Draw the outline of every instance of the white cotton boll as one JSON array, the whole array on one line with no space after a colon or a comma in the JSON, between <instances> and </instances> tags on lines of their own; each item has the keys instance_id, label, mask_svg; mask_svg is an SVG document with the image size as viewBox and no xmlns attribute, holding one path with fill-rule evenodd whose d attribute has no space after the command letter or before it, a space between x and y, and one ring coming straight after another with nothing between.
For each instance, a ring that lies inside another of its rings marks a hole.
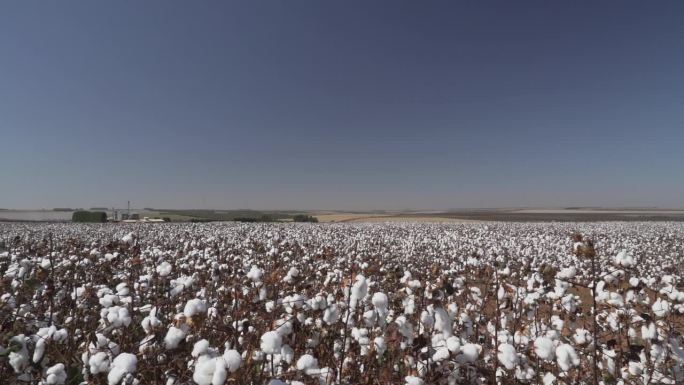
<instances>
[{"instance_id":1,"label":"white cotton boll","mask_svg":"<svg viewBox=\"0 0 684 385\"><path fill-rule=\"evenodd\" d=\"M410 295L402 299L402 306L404 310L403 313L409 315L413 314L415 310L415 302L414 295Z\"/></svg>"},{"instance_id":2,"label":"white cotton boll","mask_svg":"<svg viewBox=\"0 0 684 385\"><path fill-rule=\"evenodd\" d=\"M372 303L375 308L379 310L387 310L388 304L388 298L386 294L381 292L377 292L373 294L372 299Z\"/></svg>"},{"instance_id":3,"label":"white cotton boll","mask_svg":"<svg viewBox=\"0 0 684 385\"><path fill-rule=\"evenodd\" d=\"M592 341L592 336L591 334L588 330L580 328L576 329L573 338L576 344L580 345L584 345Z\"/></svg>"},{"instance_id":4,"label":"white cotton boll","mask_svg":"<svg viewBox=\"0 0 684 385\"><path fill-rule=\"evenodd\" d=\"M539 337L534 341L535 354L540 358L544 360L550 361L555 358L555 349L554 344L552 340L546 337Z\"/></svg>"},{"instance_id":5,"label":"white cotton boll","mask_svg":"<svg viewBox=\"0 0 684 385\"><path fill-rule=\"evenodd\" d=\"M51 263L50 259L46 258L43 258L39 264L41 268L46 270L51 268Z\"/></svg>"},{"instance_id":6,"label":"white cotton boll","mask_svg":"<svg viewBox=\"0 0 684 385\"><path fill-rule=\"evenodd\" d=\"M651 322L647 325L642 325L641 330L641 335L644 340L652 340L657 338L657 331L655 323Z\"/></svg>"},{"instance_id":7,"label":"white cotton boll","mask_svg":"<svg viewBox=\"0 0 684 385\"><path fill-rule=\"evenodd\" d=\"M116 295L110 294L106 294L99 298L99 301L100 305L106 308L111 307L115 304L120 302L118 296Z\"/></svg>"},{"instance_id":8,"label":"white cotton boll","mask_svg":"<svg viewBox=\"0 0 684 385\"><path fill-rule=\"evenodd\" d=\"M199 299L195 298L195 299L188 300L184 308L184 315L189 318L195 315L200 315L206 313L206 303Z\"/></svg>"},{"instance_id":9,"label":"white cotton boll","mask_svg":"<svg viewBox=\"0 0 684 385\"><path fill-rule=\"evenodd\" d=\"M204 354L208 351L209 347L209 341L205 339L203 339L198 341L193 345L193 349L191 353L191 356L196 358L203 354Z\"/></svg>"},{"instance_id":10,"label":"white cotton boll","mask_svg":"<svg viewBox=\"0 0 684 385\"><path fill-rule=\"evenodd\" d=\"M318 360L312 356L308 354L305 354L299 358L296 364L297 369L301 371L305 371L318 368Z\"/></svg>"},{"instance_id":11,"label":"white cotton boll","mask_svg":"<svg viewBox=\"0 0 684 385\"><path fill-rule=\"evenodd\" d=\"M406 376L405 379L405 385L424 385L424 381L420 378L415 376Z\"/></svg>"},{"instance_id":12,"label":"white cotton boll","mask_svg":"<svg viewBox=\"0 0 684 385\"><path fill-rule=\"evenodd\" d=\"M16 348L12 350L9 354L8 358L10 365L17 374L22 373L29 362L29 355L28 351L26 347L26 338L24 334L19 335L15 336L10 339L10 346L15 346Z\"/></svg>"},{"instance_id":13,"label":"white cotton boll","mask_svg":"<svg viewBox=\"0 0 684 385\"><path fill-rule=\"evenodd\" d=\"M216 371L217 363L217 359L208 355L201 355L197 360L194 370L193 375L193 381L200 385L209 385L212 383L214 372Z\"/></svg>"},{"instance_id":14,"label":"white cotton boll","mask_svg":"<svg viewBox=\"0 0 684 385\"><path fill-rule=\"evenodd\" d=\"M137 364L137 358L135 355L128 353L121 353L114 359L111 365L111 368L107 377L109 385L115 385L119 383L127 373L135 373Z\"/></svg>"},{"instance_id":15,"label":"white cotton boll","mask_svg":"<svg viewBox=\"0 0 684 385\"><path fill-rule=\"evenodd\" d=\"M260 281L262 276L263 276L263 270L259 269L257 266L253 265L250 270L247 274L247 278L248 278L254 282L256 282Z\"/></svg>"},{"instance_id":16,"label":"white cotton boll","mask_svg":"<svg viewBox=\"0 0 684 385\"><path fill-rule=\"evenodd\" d=\"M107 321L111 326L116 328L124 326L129 326L132 320L127 308L118 306L115 306L105 309L107 311L106 316Z\"/></svg>"},{"instance_id":17,"label":"white cotton boll","mask_svg":"<svg viewBox=\"0 0 684 385\"><path fill-rule=\"evenodd\" d=\"M147 316L141 321L141 325L143 329L147 334L151 333L153 329L161 325L161 321L156 317L156 308L153 308L153 309L148 316Z\"/></svg>"},{"instance_id":18,"label":"white cotton boll","mask_svg":"<svg viewBox=\"0 0 684 385\"><path fill-rule=\"evenodd\" d=\"M542 377L543 385L551 385L555 384L556 380L556 376L551 373L552 372L548 372Z\"/></svg>"},{"instance_id":19,"label":"white cotton boll","mask_svg":"<svg viewBox=\"0 0 684 385\"><path fill-rule=\"evenodd\" d=\"M508 343L499 345L497 357L498 357L499 361L506 369L511 370L515 368L518 362L518 358L517 353L514 346Z\"/></svg>"},{"instance_id":20,"label":"white cotton boll","mask_svg":"<svg viewBox=\"0 0 684 385\"><path fill-rule=\"evenodd\" d=\"M273 379L268 382L268 385L286 385L288 384L278 379Z\"/></svg>"},{"instance_id":21,"label":"white cotton boll","mask_svg":"<svg viewBox=\"0 0 684 385\"><path fill-rule=\"evenodd\" d=\"M133 243L134 241L134 234L132 233L130 233L126 235L121 239L124 243L130 244L129 245Z\"/></svg>"},{"instance_id":22,"label":"white cotton boll","mask_svg":"<svg viewBox=\"0 0 684 385\"><path fill-rule=\"evenodd\" d=\"M561 298L561 305L565 311L569 313L573 313L576 311L577 307L577 302L576 304L575 296L571 294L567 294Z\"/></svg>"},{"instance_id":23,"label":"white cotton boll","mask_svg":"<svg viewBox=\"0 0 684 385\"><path fill-rule=\"evenodd\" d=\"M65 367L63 363L59 363L47 369L46 374L46 384L60 385L66 383L67 375L65 371Z\"/></svg>"},{"instance_id":24,"label":"white cotton boll","mask_svg":"<svg viewBox=\"0 0 684 385\"><path fill-rule=\"evenodd\" d=\"M156 267L156 271L159 275L164 277L169 275L170 274L172 270L172 266L169 262L165 261L164 260L161 264Z\"/></svg>"},{"instance_id":25,"label":"white cotton boll","mask_svg":"<svg viewBox=\"0 0 684 385\"><path fill-rule=\"evenodd\" d=\"M463 345L461 349L461 354L456 357L456 361L460 363L471 363L475 362L478 358L482 350L482 346L476 344L470 343L466 343L468 344Z\"/></svg>"},{"instance_id":26,"label":"white cotton boll","mask_svg":"<svg viewBox=\"0 0 684 385\"><path fill-rule=\"evenodd\" d=\"M283 345L280 353L282 360L289 364L291 364L294 358L294 350L288 345Z\"/></svg>"},{"instance_id":27,"label":"white cotton boll","mask_svg":"<svg viewBox=\"0 0 684 385\"><path fill-rule=\"evenodd\" d=\"M339 312L338 308L336 304L332 304L325 309L323 317L323 321L327 324L330 325L336 323L339 318Z\"/></svg>"},{"instance_id":28,"label":"white cotton boll","mask_svg":"<svg viewBox=\"0 0 684 385\"><path fill-rule=\"evenodd\" d=\"M293 332L294 328L292 322L289 320L281 320L276 323L277 327L276 332L282 336L283 337L290 335Z\"/></svg>"},{"instance_id":29,"label":"white cotton boll","mask_svg":"<svg viewBox=\"0 0 684 385\"><path fill-rule=\"evenodd\" d=\"M383 355L387 348L387 345L385 339L381 336L379 336L374 339L374 346L378 356L379 356Z\"/></svg>"},{"instance_id":30,"label":"white cotton boll","mask_svg":"<svg viewBox=\"0 0 684 385\"><path fill-rule=\"evenodd\" d=\"M367 311L363 313L363 317L365 325L368 327L373 327L378 317L377 316L377 312L373 310L367 310Z\"/></svg>"},{"instance_id":31,"label":"white cotton boll","mask_svg":"<svg viewBox=\"0 0 684 385\"><path fill-rule=\"evenodd\" d=\"M225 365L222 359L218 358L214 358L215 365L211 380L211 385L223 385L227 378L228 373Z\"/></svg>"},{"instance_id":32,"label":"white cotton boll","mask_svg":"<svg viewBox=\"0 0 684 385\"><path fill-rule=\"evenodd\" d=\"M106 373L109 369L110 363L108 354L105 352L98 352L91 356L88 361L89 369L91 374Z\"/></svg>"},{"instance_id":33,"label":"white cotton boll","mask_svg":"<svg viewBox=\"0 0 684 385\"><path fill-rule=\"evenodd\" d=\"M129 287L128 289L128 284L124 282L120 283L116 286L116 291L118 296L128 296L130 292Z\"/></svg>"},{"instance_id":34,"label":"white cotton boll","mask_svg":"<svg viewBox=\"0 0 684 385\"><path fill-rule=\"evenodd\" d=\"M452 323L451 319L445 309L441 307L435 309L434 317L435 323L434 325L436 330L440 331L445 337L449 337L453 334Z\"/></svg>"},{"instance_id":35,"label":"white cotton boll","mask_svg":"<svg viewBox=\"0 0 684 385\"><path fill-rule=\"evenodd\" d=\"M629 280L629 282L630 286L635 287L637 287L639 285L640 281L639 279L635 277L631 277Z\"/></svg>"},{"instance_id":36,"label":"white cotton boll","mask_svg":"<svg viewBox=\"0 0 684 385\"><path fill-rule=\"evenodd\" d=\"M578 366L580 364L580 360L576 352L572 346L568 344L561 344L556 348L555 352L557 360L558 365L563 371L567 371L574 366Z\"/></svg>"},{"instance_id":37,"label":"white cotton boll","mask_svg":"<svg viewBox=\"0 0 684 385\"><path fill-rule=\"evenodd\" d=\"M52 334L52 339L57 342L60 343L65 343L68 337L68 331L63 328L56 331ZM67 320L66 323L68 323Z\"/></svg>"},{"instance_id":38,"label":"white cotton boll","mask_svg":"<svg viewBox=\"0 0 684 385\"><path fill-rule=\"evenodd\" d=\"M452 336L446 339L446 341L447 347L449 351L454 352L459 352L461 344L460 345L460 340L458 337Z\"/></svg>"},{"instance_id":39,"label":"white cotton boll","mask_svg":"<svg viewBox=\"0 0 684 385\"><path fill-rule=\"evenodd\" d=\"M556 277L560 279L564 279L568 280L574 278L576 275L577 271L576 267L572 266L574 267L570 267L562 269L557 273Z\"/></svg>"},{"instance_id":40,"label":"white cotton boll","mask_svg":"<svg viewBox=\"0 0 684 385\"><path fill-rule=\"evenodd\" d=\"M164 339L165 346L167 350L176 349L180 343L186 336L186 332L183 330L174 326L171 326L168 331Z\"/></svg>"},{"instance_id":41,"label":"white cotton boll","mask_svg":"<svg viewBox=\"0 0 684 385\"><path fill-rule=\"evenodd\" d=\"M626 251L620 251L616 257L615 256L614 262L616 266L629 267L633 266L635 263L634 258L630 255L627 254Z\"/></svg>"},{"instance_id":42,"label":"white cotton boll","mask_svg":"<svg viewBox=\"0 0 684 385\"><path fill-rule=\"evenodd\" d=\"M260 346L262 351L266 354L279 354L281 349L282 341L281 333L280 335L277 331L271 331L264 333L261 337L261 342Z\"/></svg>"},{"instance_id":43,"label":"white cotton boll","mask_svg":"<svg viewBox=\"0 0 684 385\"><path fill-rule=\"evenodd\" d=\"M232 373L238 370L241 366L242 358L239 352L235 350L226 350L223 355L223 359L225 363L226 368Z\"/></svg>"},{"instance_id":44,"label":"white cotton boll","mask_svg":"<svg viewBox=\"0 0 684 385\"><path fill-rule=\"evenodd\" d=\"M643 368L643 364L639 362L630 361L628 365L628 370L630 375L635 376L639 376L642 374Z\"/></svg>"},{"instance_id":45,"label":"white cotton boll","mask_svg":"<svg viewBox=\"0 0 684 385\"><path fill-rule=\"evenodd\" d=\"M660 298L659 298L652 304L652 309L655 315L660 318L668 316L670 312L670 303L667 301Z\"/></svg>"},{"instance_id":46,"label":"white cotton boll","mask_svg":"<svg viewBox=\"0 0 684 385\"><path fill-rule=\"evenodd\" d=\"M290 268L286 276L286 277L283 278L283 281L288 283L292 283L297 276L298 278L299 272L299 270L295 267L291 267L293 268Z\"/></svg>"},{"instance_id":47,"label":"white cotton boll","mask_svg":"<svg viewBox=\"0 0 684 385\"><path fill-rule=\"evenodd\" d=\"M362 275L357 275L356 280L351 289L350 298L350 307L353 309L357 307L358 302L362 300L367 294L368 288L368 284L366 278Z\"/></svg>"},{"instance_id":48,"label":"white cotton boll","mask_svg":"<svg viewBox=\"0 0 684 385\"><path fill-rule=\"evenodd\" d=\"M323 294L319 293L313 298L309 301L310 303L309 307L310 306L312 310L322 310L326 308L327 306L327 302L328 302L326 298Z\"/></svg>"},{"instance_id":49,"label":"white cotton boll","mask_svg":"<svg viewBox=\"0 0 684 385\"><path fill-rule=\"evenodd\" d=\"M438 362L448 359L450 355L449 349L445 348L446 347L436 348L435 352L432 357L433 361Z\"/></svg>"},{"instance_id":50,"label":"white cotton boll","mask_svg":"<svg viewBox=\"0 0 684 385\"><path fill-rule=\"evenodd\" d=\"M34 351L32 358L33 363L39 363L42 358L43 357L46 346L46 340L43 338L39 337L38 341L37 341L35 346Z\"/></svg>"}]
</instances>

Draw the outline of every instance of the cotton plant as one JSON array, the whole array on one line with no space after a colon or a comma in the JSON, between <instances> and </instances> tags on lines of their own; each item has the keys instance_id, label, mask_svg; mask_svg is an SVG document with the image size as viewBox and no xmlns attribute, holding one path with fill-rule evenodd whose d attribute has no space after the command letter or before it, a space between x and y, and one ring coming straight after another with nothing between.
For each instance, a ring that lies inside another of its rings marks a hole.
<instances>
[{"instance_id":1,"label":"cotton plant","mask_svg":"<svg viewBox=\"0 0 684 385\"><path fill-rule=\"evenodd\" d=\"M199 384L258 382L290 385L360 383L372 378L385 383L425 384L524 383L593 383L595 367L599 383L674 384L684 381L684 343L680 334L684 309L682 257L683 225L675 223L594 223L343 224L313 225L223 223L138 225L6 224L0 227L0 240L20 233L22 241L0 252L0 314L7 314L16 327L12 333L0 332L0 368L14 381L62 384L64 374L78 373L86 382L110 384L159 383L174 385L193 382ZM51 253L40 238L51 232L55 247ZM584 235L569 237L578 230Z\"/></svg>"}]
</instances>

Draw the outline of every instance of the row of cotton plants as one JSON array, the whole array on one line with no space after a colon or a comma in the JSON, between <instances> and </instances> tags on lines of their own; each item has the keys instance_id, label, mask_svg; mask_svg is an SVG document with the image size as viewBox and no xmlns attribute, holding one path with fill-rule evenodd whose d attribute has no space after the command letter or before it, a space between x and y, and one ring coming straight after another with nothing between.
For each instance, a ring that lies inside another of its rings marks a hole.
<instances>
[{"instance_id":1,"label":"row of cotton plants","mask_svg":"<svg viewBox=\"0 0 684 385\"><path fill-rule=\"evenodd\" d=\"M664 222L606 223L326 224L21 224L0 224L0 377L5 384L264 384L320 385L335 384L683 384L684 380L684 224Z\"/></svg>"}]
</instances>

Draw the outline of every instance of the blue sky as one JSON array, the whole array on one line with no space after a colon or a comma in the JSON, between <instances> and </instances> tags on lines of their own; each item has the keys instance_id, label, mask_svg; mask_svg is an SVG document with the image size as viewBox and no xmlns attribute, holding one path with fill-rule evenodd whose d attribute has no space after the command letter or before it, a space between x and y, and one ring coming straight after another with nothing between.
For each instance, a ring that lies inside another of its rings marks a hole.
<instances>
[{"instance_id":1,"label":"blue sky","mask_svg":"<svg viewBox=\"0 0 684 385\"><path fill-rule=\"evenodd\" d=\"M177 208L382 209L428 209L517 206L641 206L684 207L684 3L677 1L428 1L199 1L59 1L3 1L0 5L0 208L123 206L128 199L138 206Z\"/></svg>"}]
</instances>

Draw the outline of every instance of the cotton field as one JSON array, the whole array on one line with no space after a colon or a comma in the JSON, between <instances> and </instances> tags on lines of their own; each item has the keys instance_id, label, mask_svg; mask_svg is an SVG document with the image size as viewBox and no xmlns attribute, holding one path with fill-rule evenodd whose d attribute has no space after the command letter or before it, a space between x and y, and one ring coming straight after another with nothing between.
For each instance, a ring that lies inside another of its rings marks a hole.
<instances>
[{"instance_id":1,"label":"cotton field","mask_svg":"<svg viewBox=\"0 0 684 385\"><path fill-rule=\"evenodd\" d=\"M605 223L324 224L114 224L92 225L62 224L0 224L0 375L2 384L290 384L294 385L343 384L684 384L684 223Z\"/></svg>"}]
</instances>

